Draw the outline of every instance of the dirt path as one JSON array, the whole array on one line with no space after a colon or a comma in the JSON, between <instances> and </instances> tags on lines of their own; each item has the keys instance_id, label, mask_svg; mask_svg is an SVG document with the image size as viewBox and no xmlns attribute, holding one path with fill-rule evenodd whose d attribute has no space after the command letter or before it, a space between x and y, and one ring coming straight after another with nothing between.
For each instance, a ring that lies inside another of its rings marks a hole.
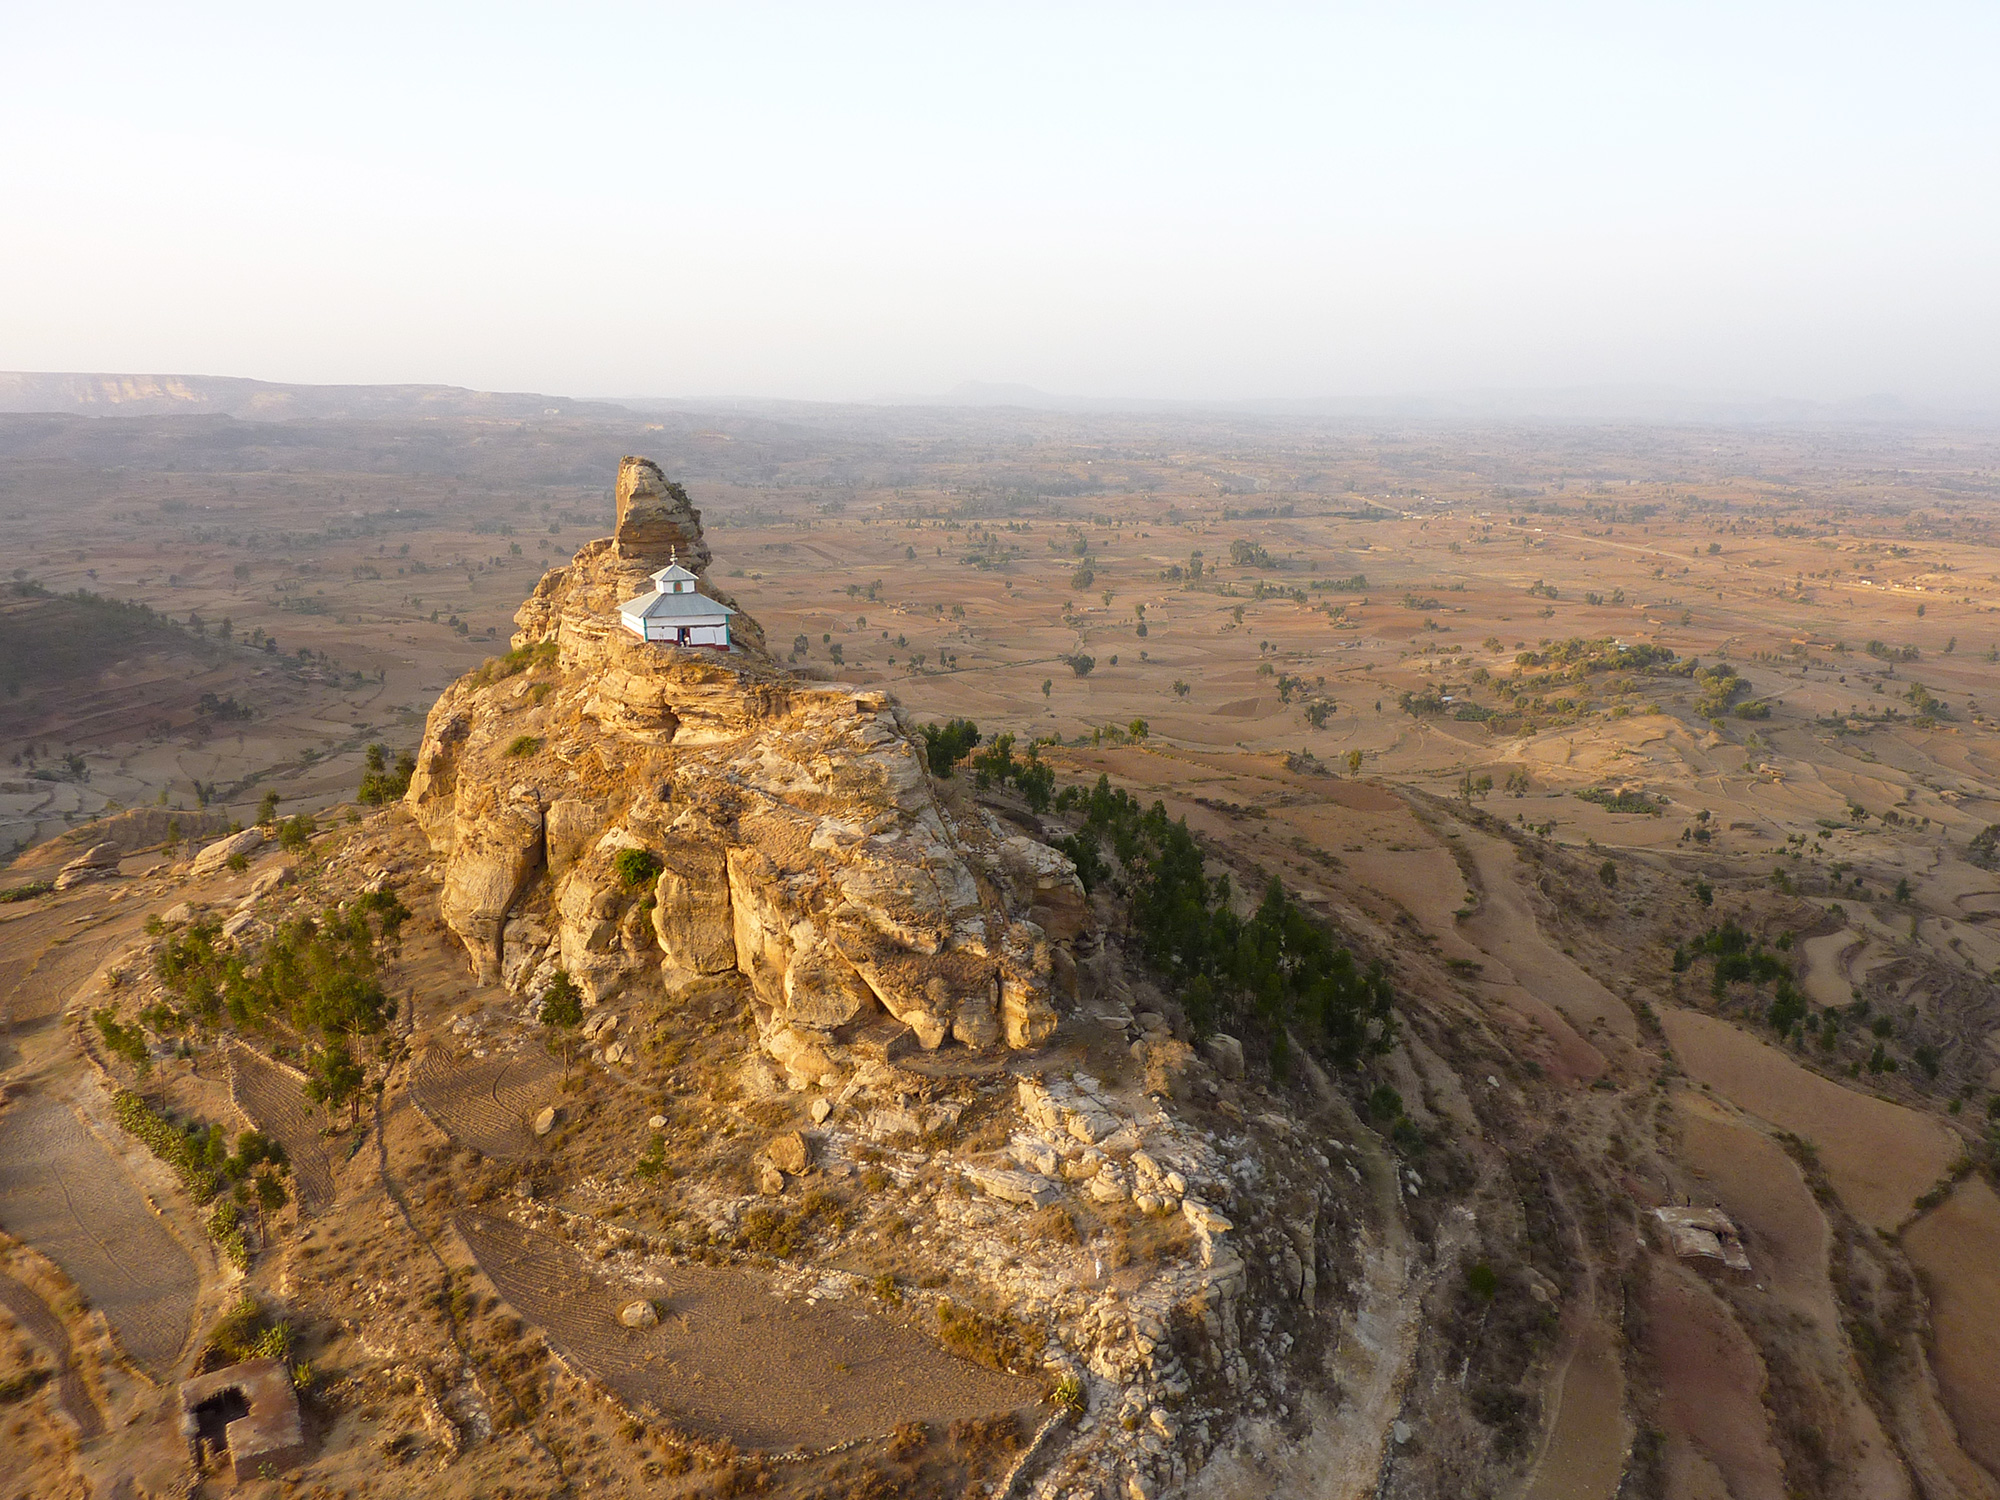
<instances>
[{"instance_id":1,"label":"dirt path","mask_svg":"<svg viewBox=\"0 0 2000 1500\"><path fill-rule=\"evenodd\" d=\"M411 1071L411 1098L426 1117L456 1140L498 1160L518 1160L534 1152L531 1120L536 1112L557 1099L555 1081L560 1071L555 1061L535 1047L480 1059L456 1059L444 1048L433 1045L417 1061Z\"/></svg>"},{"instance_id":2,"label":"dirt path","mask_svg":"<svg viewBox=\"0 0 2000 1500\"><path fill-rule=\"evenodd\" d=\"M5 1272L0 1272L0 1306L29 1337L42 1346L54 1367L57 1402L77 1428L79 1441L89 1442L103 1431L102 1417L72 1359L72 1345L66 1329L39 1295Z\"/></svg>"},{"instance_id":3,"label":"dirt path","mask_svg":"<svg viewBox=\"0 0 2000 1500\"><path fill-rule=\"evenodd\" d=\"M1525 874L1512 844L1466 828L1459 834L1471 855L1483 892L1478 911L1461 925L1466 936L1494 961L1506 968L1513 981L1560 1011L1577 1031L1588 1035L1594 1028L1633 1044L1639 1035L1636 1020L1627 1004L1590 975L1544 936L1530 898L1520 885Z\"/></svg>"},{"instance_id":4,"label":"dirt path","mask_svg":"<svg viewBox=\"0 0 2000 1500\"><path fill-rule=\"evenodd\" d=\"M595 1270L564 1243L506 1221L467 1213L455 1225L482 1272L518 1314L542 1329L559 1354L638 1409L651 1410L697 1433L768 1451L826 1447L849 1438L886 1433L901 1422L983 1416L1030 1405L1042 1394L1039 1381L994 1372L955 1358L918 1333L846 1304L784 1301L748 1272L660 1265L656 1284L636 1285ZM619 1307L638 1297L663 1299L666 1314L653 1330L626 1329L618 1320Z\"/></svg>"},{"instance_id":5,"label":"dirt path","mask_svg":"<svg viewBox=\"0 0 2000 1500\"><path fill-rule=\"evenodd\" d=\"M237 1108L260 1130L276 1138L283 1146L291 1164L299 1220L316 1217L334 1202L334 1174L321 1140L318 1120L297 1079L288 1071L239 1043L228 1047L230 1091Z\"/></svg>"},{"instance_id":6,"label":"dirt path","mask_svg":"<svg viewBox=\"0 0 2000 1500\"><path fill-rule=\"evenodd\" d=\"M1724 1021L1689 1010L1662 1007L1661 1022L1685 1073L1748 1113L1812 1143L1841 1197L1858 1217L1886 1232L1910 1218L1915 1199L1936 1184L1958 1152L1956 1137L1941 1124L1917 1112L1844 1087L1800 1066L1781 1052Z\"/></svg>"},{"instance_id":7,"label":"dirt path","mask_svg":"<svg viewBox=\"0 0 2000 1500\"><path fill-rule=\"evenodd\" d=\"M89 1128L67 1093L74 1083L54 1092L38 1086L0 1112L0 1225L53 1260L106 1316L132 1361L159 1379L170 1373L188 1339L201 1281L197 1269L182 1246L153 1213L144 1194L104 1142Z\"/></svg>"},{"instance_id":8,"label":"dirt path","mask_svg":"<svg viewBox=\"0 0 2000 1500\"><path fill-rule=\"evenodd\" d=\"M1966 1451L2000 1476L2000 1314L2000 1197L1976 1175L1962 1182L1945 1201L1905 1231L1902 1244L1923 1276L1931 1299L1935 1346L1932 1356L1945 1401Z\"/></svg>"}]
</instances>

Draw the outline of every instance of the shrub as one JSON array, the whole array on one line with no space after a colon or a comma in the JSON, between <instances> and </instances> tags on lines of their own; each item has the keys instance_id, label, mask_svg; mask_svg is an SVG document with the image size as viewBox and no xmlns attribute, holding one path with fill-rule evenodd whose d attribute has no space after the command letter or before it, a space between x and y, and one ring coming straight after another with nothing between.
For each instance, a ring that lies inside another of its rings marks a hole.
<instances>
[{"instance_id":1,"label":"shrub","mask_svg":"<svg viewBox=\"0 0 2000 1500\"><path fill-rule=\"evenodd\" d=\"M1468 1289L1481 1300L1490 1301L1497 1295L1500 1280L1494 1269L1488 1264L1481 1262L1468 1267L1466 1274Z\"/></svg>"},{"instance_id":2,"label":"shrub","mask_svg":"<svg viewBox=\"0 0 2000 1500\"><path fill-rule=\"evenodd\" d=\"M534 735L522 734L510 742L506 749L505 754L510 757L523 758L534 755L541 748L542 740Z\"/></svg>"},{"instance_id":3,"label":"shrub","mask_svg":"<svg viewBox=\"0 0 2000 1500\"><path fill-rule=\"evenodd\" d=\"M650 885L663 870L663 862L659 856L648 849L630 847L619 850L613 860L614 870L625 889L636 889Z\"/></svg>"},{"instance_id":4,"label":"shrub","mask_svg":"<svg viewBox=\"0 0 2000 1500\"><path fill-rule=\"evenodd\" d=\"M136 1025L129 1026L121 1024L117 1019L115 1010L109 1006L93 1011L92 1019L103 1038L107 1050L131 1063L143 1075L150 1069L150 1054L142 1029Z\"/></svg>"},{"instance_id":5,"label":"shrub","mask_svg":"<svg viewBox=\"0 0 2000 1500\"><path fill-rule=\"evenodd\" d=\"M206 1225L208 1234L218 1245L229 1260L240 1270L248 1270L250 1257L241 1229L240 1211L233 1200L225 1198L216 1204L209 1216Z\"/></svg>"},{"instance_id":6,"label":"shrub","mask_svg":"<svg viewBox=\"0 0 2000 1500\"><path fill-rule=\"evenodd\" d=\"M1008 1315L988 1315L944 1300L938 1304L941 1341L947 1350L987 1367L1010 1373L1018 1373L1030 1367L1032 1361L1023 1326Z\"/></svg>"},{"instance_id":7,"label":"shrub","mask_svg":"<svg viewBox=\"0 0 2000 1500\"><path fill-rule=\"evenodd\" d=\"M1579 799L1597 804L1614 813L1662 815L1662 806L1653 798L1642 792L1626 789L1615 792L1605 788L1589 788L1574 793Z\"/></svg>"},{"instance_id":8,"label":"shrub","mask_svg":"<svg viewBox=\"0 0 2000 1500\"><path fill-rule=\"evenodd\" d=\"M1391 1085L1382 1082L1373 1089L1367 1099L1367 1112L1372 1118L1385 1121L1393 1121L1402 1115L1404 1107L1400 1093Z\"/></svg>"}]
</instances>

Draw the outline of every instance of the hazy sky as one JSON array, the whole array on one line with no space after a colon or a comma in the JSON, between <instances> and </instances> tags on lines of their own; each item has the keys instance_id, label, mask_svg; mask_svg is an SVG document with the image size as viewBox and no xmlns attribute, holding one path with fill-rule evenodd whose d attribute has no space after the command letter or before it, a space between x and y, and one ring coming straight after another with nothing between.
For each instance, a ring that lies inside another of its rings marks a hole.
<instances>
[{"instance_id":1,"label":"hazy sky","mask_svg":"<svg viewBox=\"0 0 2000 1500\"><path fill-rule=\"evenodd\" d=\"M1890 391L1917 402L2000 407L2000 12L1995 4L1250 6L766 6L76 5L0 0L0 369L188 371L302 381L431 381L566 393L864 397L994 379L1080 394L1234 398L1634 383L1833 399Z\"/></svg>"}]
</instances>

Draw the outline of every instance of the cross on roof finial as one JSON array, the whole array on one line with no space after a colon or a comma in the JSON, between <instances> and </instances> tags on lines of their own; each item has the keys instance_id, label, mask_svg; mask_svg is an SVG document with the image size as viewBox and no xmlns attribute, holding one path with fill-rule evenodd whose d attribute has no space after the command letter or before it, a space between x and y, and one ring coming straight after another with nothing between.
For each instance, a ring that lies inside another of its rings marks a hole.
<instances>
[{"instance_id":1,"label":"cross on roof finial","mask_svg":"<svg viewBox=\"0 0 2000 1500\"><path fill-rule=\"evenodd\" d=\"M677 565L677 544L670 547L670 565Z\"/></svg>"}]
</instances>

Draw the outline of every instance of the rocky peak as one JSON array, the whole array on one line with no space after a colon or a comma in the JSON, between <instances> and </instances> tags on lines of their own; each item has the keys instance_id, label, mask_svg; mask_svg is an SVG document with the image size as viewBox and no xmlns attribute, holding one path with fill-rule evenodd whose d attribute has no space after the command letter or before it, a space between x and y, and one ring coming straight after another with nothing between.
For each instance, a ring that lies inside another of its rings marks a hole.
<instances>
[{"instance_id":1,"label":"rocky peak","mask_svg":"<svg viewBox=\"0 0 2000 1500\"><path fill-rule=\"evenodd\" d=\"M622 458L616 485L616 528L613 543L619 559L657 565L672 557L697 575L705 572L713 558L701 531L700 514L681 485L668 479L653 460L635 455Z\"/></svg>"},{"instance_id":2,"label":"rocky peak","mask_svg":"<svg viewBox=\"0 0 2000 1500\"><path fill-rule=\"evenodd\" d=\"M647 459L626 458L619 477L617 536L591 543L543 578L517 617L516 651L449 687L432 710L408 799L444 866L440 910L482 978L533 997L562 969L596 1002L636 992L669 995L695 980L739 982L766 1051L797 1086L841 1076L869 1048L1026 1048L1046 1038L1076 964L1068 949L1089 920L1074 868L1056 849L1004 833L938 794L912 730L885 695L801 679L770 660L747 613L733 621L742 648L723 653L643 642L621 627L616 611L672 549L695 571L712 560L687 494Z\"/></svg>"}]
</instances>

